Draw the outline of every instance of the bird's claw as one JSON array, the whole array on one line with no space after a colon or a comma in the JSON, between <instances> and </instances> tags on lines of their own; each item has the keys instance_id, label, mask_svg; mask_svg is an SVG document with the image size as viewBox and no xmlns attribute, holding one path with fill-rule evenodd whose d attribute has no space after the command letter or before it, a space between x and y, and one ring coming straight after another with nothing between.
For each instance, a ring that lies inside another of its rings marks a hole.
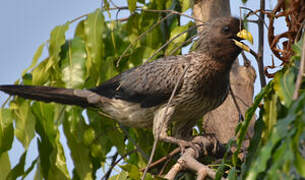
<instances>
[{"instance_id":1,"label":"bird's claw","mask_svg":"<svg viewBox=\"0 0 305 180\"><path fill-rule=\"evenodd\" d=\"M178 144L180 148L180 150L182 154L186 152L185 151L187 147L191 147L194 151L195 153L195 157L198 158L200 153L200 150L198 144L195 143L190 141L186 141L182 140L183 141L179 141Z\"/></svg>"}]
</instances>

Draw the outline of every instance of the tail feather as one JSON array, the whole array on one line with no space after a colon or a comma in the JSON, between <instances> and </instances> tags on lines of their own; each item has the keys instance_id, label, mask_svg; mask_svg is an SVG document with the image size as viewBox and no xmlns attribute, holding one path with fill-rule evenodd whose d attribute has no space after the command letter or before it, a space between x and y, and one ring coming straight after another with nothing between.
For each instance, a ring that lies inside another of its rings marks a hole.
<instances>
[{"instance_id":1,"label":"tail feather","mask_svg":"<svg viewBox=\"0 0 305 180\"><path fill-rule=\"evenodd\" d=\"M88 102L88 97L93 95L97 96L96 95L95 93L88 90L78 90L62 88L58 88L42 86L38 86L16 85L0 85L0 90L11 95L16 95L24 98L29 99L47 102L53 102L70 105L77 105L83 107L94 106L93 102Z\"/></svg>"}]
</instances>

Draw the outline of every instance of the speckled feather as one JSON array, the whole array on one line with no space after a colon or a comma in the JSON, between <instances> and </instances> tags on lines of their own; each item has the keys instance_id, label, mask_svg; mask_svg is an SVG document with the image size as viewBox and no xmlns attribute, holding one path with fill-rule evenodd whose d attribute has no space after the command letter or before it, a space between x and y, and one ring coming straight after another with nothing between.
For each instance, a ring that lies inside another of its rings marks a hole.
<instances>
[{"instance_id":1,"label":"speckled feather","mask_svg":"<svg viewBox=\"0 0 305 180\"><path fill-rule=\"evenodd\" d=\"M229 73L234 60L242 50L233 43L232 38L237 39L236 34L240 29L240 23L238 19L229 17L223 17L207 23L204 30L199 39L199 46L197 50L186 55L164 57L154 61L129 70L105 82L101 86L88 90L78 90L59 88L30 86L12 85L0 86L0 90L14 95L18 95L27 98L49 102L52 101L65 104L78 105L84 107L97 107L107 114L121 123L133 127L151 127L163 122L154 122L154 118L162 108L164 109L178 80L179 76L183 73L185 66L189 67L183 78L179 83L176 93L170 106L174 109L171 120L175 122L177 129L193 127L195 121L206 113L214 109L224 101L228 93L229 81ZM229 31L225 32L223 27L228 27Z\"/></svg>"}]
</instances>

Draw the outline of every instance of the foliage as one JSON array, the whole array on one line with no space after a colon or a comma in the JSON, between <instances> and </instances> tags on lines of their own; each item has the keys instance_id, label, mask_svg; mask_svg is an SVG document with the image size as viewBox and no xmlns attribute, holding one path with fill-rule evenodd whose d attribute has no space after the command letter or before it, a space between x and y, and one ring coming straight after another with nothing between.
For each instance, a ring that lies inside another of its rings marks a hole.
<instances>
[{"instance_id":1,"label":"foliage","mask_svg":"<svg viewBox=\"0 0 305 180\"><path fill-rule=\"evenodd\" d=\"M245 120L241 125L238 131L239 135L236 142L238 149L232 156L232 167L229 171L230 179L240 178L249 180L256 179L299 179L305 176L305 156L304 152L305 130L305 95L304 91L305 85L303 80L303 85L300 91L299 97L296 101L292 98L295 88L295 82L300 64L303 43L302 40L293 46L295 54L291 59L290 64L286 65L282 70L277 73L274 78L256 97L253 105L248 110L245 116ZM250 121L254 113L258 107L260 112L255 124L255 133L251 141L248 149L248 153L244 162L239 161L238 156ZM224 164L218 170L219 178L223 174Z\"/></svg>"},{"instance_id":2,"label":"foliage","mask_svg":"<svg viewBox=\"0 0 305 180\"><path fill-rule=\"evenodd\" d=\"M152 147L153 137L150 130L127 128L101 115L94 109L85 110L74 106L67 106L51 103L34 102L15 97L10 102L9 107L1 107L0 112L0 179L15 179L19 177L25 178L31 171L35 171L35 179L95 179L97 170L101 168L107 170L109 154L118 154L125 162L118 165L122 170L109 179L138 179L142 174L140 169L144 168ZM184 42L194 35L195 31L190 31L176 39L159 52L156 51L170 39L194 25L191 22L185 25L180 24L181 17L176 14L172 14L165 20L166 13L144 11L151 9L157 10L168 9L184 12L191 7L191 0L178 0L166 1L152 0L148 2L141 0L128 0L128 8L131 14L126 22L105 19L105 13L110 14L109 3L104 0L104 10L99 9L87 15L85 19L78 21L73 39L67 39L65 35L72 21L54 28L47 43L42 43L33 57L32 64L22 72L21 84L32 85L42 85L72 88L90 88L98 85L106 80L127 69L141 64L156 53L152 60L164 55L181 54L181 48L172 53L174 48L188 46ZM235 145L239 147L230 160L227 154L218 170L218 178L223 175L224 170L228 170L228 179L294 179L305 175L304 149L301 155L301 144L304 148L305 131L305 99L304 82L298 100L292 100L301 54L302 42L294 45L295 54L291 60L257 96L252 107L246 112L245 119L237 129L238 135L237 141L231 141L230 146ZM247 156L244 162L240 161L239 156L249 123L253 115L259 107L259 116L255 125L255 134L251 141ZM8 152L11 148L14 136L23 144L24 151L15 167L10 166ZM65 155L62 143L62 136L66 137L74 167L72 177L68 172ZM165 156L176 146L160 142L156 152L155 159ZM26 161L29 146L32 141L37 141L38 157L31 162ZM47 46L49 56L39 63L44 46ZM159 171L161 167L153 168L152 173ZM147 179L153 179L152 175L148 174ZM139 9L137 5L143 5L143 10ZM25 170L26 163L31 165ZM231 169L227 168L229 162Z\"/></svg>"},{"instance_id":3,"label":"foliage","mask_svg":"<svg viewBox=\"0 0 305 180\"><path fill-rule=\"evenodd\" d=\"M122 127L116 122L100 115L96 110L92 109L85 110L78 107L61 105L53 103L36 102L14 97L10 102L8 107L1 108L0 113L0 179L15 179L19 177L25 178L32 170L36 170L35 179L94 179L98 169L102 168L107 170L107 160L110 154L117 153L124 158L125 165L121 165L122 173L117 175L114 179L128 176L133 179L137 179L141 176L140 169L145 166L152 147L153 137L150 130L137 129ZM189 28L194 23L189 23L185 25L180 25L180 16L172 14L169 18L161 21L167 14L136 10L138 3L147 9L169 9L181 11L189 9L190 1L157 1L153 0L144 4L144 0L128 0L129 9L131 14L127 21L106 20L104 14L112 14L108 11L109 3L105 1L105 10L98 10L86 15L85 19L78 21L73 39L67 39L65 35L73 21L57 26L53 29L47 42L41 44L34 56L30 67L26 68L22 74L21 84L32 85L41 85L71 88L89 88L99 85L104 81L127 69L141 64L171 38ZM20 141L25 149L16 167L11 167L7 151L11 149L14 136ZM187 46L182 43L195 32L191 31L178 38L156 55L154 59L169 53L178 46ZM74 166L72 178L69 174L61 136L65 136ZM32 162L27 162L26 158L29 146L32 141L37 141L38 157ZM166 155L174 146L162 143L158 148L156 158ZM44 46L48 49L48 57L39 62ZM127 158L125 155L138 148L142 150L131 154ZM25 170L25 163L31 164L29 168ZM143 32L147 32L143 38L139 38ZM180 49L173 54L182 53ZM156 28L150 29L154 24ZM131 48L127 48L131 43ZM156 24L157 20L161 22ZM123 53L124 57L120 58Z\"/></svg>"}]
</instances>

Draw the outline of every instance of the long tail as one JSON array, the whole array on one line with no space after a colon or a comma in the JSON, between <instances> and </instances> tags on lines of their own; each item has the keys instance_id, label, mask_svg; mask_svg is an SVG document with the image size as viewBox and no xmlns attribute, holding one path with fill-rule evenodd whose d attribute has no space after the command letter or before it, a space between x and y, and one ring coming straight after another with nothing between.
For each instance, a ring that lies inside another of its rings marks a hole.
<instances>
[{"instance_id":1,"label":"long tail","mask_svg":"<svg viewBox=\"0 0 305 180\"><path fill-rule=\"evenodd\" d=\"M70 105L77 105L83 107L95 106L98 102L101 96L89 90L80 90L72 89L58 88L42 86L38 86L16 85L0 85L0 90L11 95L16 95L24 98L29 99L47 102L53 102Z\"/></svg>"}]
</instances>

